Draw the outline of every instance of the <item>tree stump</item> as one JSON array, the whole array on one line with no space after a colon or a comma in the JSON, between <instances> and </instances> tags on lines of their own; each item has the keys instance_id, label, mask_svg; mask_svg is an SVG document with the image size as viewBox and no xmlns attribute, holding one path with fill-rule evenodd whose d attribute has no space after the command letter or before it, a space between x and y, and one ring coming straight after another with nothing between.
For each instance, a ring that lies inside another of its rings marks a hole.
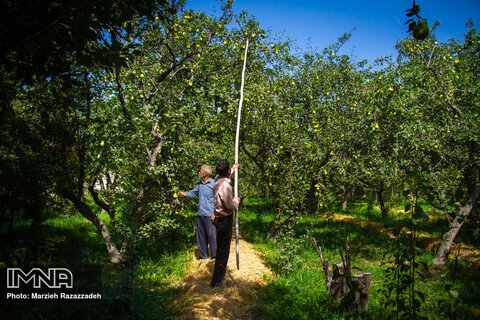
<instances>
[{"instance_id":1,"label":"tree stump","mask_svg":"<svg viewBox=\"0 0 480 320\"><path fill-rule=\"evenodd\" d=\"M352 288L353 300L351 306L351 312L360 314L366 310L368 304L369 298L369 293L371 277L371 273L360 273L353 276L352 281Z\"/></svg>"},{"instance_id":2,"label":"tree stump","mask_svg":"<svg viewBox=\"0 0 480 320\"><path fill-rule=\"evenodd\" d=\"M344 263L335 263L332 267L333 271L333 275L330 284L330 293L335 301L339 303L341 299L345 294L349 292L349 288L346 275L346 269Z\"/></svg>"},{"instance_id":3,"label":"tree stump","mask_svg":"<svg viewBox=\"0 0 480 320\"><path fill-rule=\"evenodd\" d=\"M346 260L344 260L342 254L342 263L336 263L332 265L332 277L330 277L330 273L328 261L324 260L323 257L321 246L318 246L313 236L311 240L321 260L326 279L325 283L328 292L329 292L336 303L345 305L351 314L361 314L366 310L369 299L369 292L372 273L359 273L351 277L350 260L350 248L348 245L348 239L347 237L346 254Z\"/></svg>"}]
</instances>

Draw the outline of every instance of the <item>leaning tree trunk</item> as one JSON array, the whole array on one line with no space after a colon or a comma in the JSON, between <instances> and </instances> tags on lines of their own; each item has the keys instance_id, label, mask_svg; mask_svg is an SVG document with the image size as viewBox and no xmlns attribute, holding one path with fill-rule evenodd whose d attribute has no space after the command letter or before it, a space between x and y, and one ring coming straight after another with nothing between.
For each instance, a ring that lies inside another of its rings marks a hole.
<instances>
[{"instance_id":1,"label":"leaning tree trunk","mask_svg":"<svg viewBox=\"0 0 480 320\"><path fill-rule=\"evenodd\" d=\"M477 143L472 140L468 142L469 147L468 148L468 162L473 165L466 166L464 170L464 178L465 184L469 193L470 194L474 192L476 185L475 181L480 180L480 164L477 163L477 158L480 150ZM476 222L479 221L478 208L478 201L473 203L472 211L469 216L471 221L472 220Z\"/></svg>"},{"instance_id":2,"label":"leaning tree trunk","mask_svg":"<svg viewBox=\"0 0 480 320\"><path fill-rule=\"evenodd\" d=\"M80 200L73 196L73 194L66 194L66 196L74 205L81 214L88 220L93 223L98 230L106 246L109 257L112 264L118 264L123 261L123 257L117 248L114 242L108 229L101 219L91 210L91 208Z\"/></svg>"},{"instance_id":3,"label":"leaning tree trunk","mask_svg":"<svg viewBox=\"0 0 480 320\"><path fill-rule=\"evenodd\" d=\"M446 261L446 258L450 250L451 245L463 224L466 219L471 212L480 195L480 186L477 186L474 192L470 198L467 202L466 205L461 207L459 212L451 224L450 230L443 235L443 239L441 244L437 252L437 256L433 262L436 265L444 265Z\"/></svg>"}]
</instances>

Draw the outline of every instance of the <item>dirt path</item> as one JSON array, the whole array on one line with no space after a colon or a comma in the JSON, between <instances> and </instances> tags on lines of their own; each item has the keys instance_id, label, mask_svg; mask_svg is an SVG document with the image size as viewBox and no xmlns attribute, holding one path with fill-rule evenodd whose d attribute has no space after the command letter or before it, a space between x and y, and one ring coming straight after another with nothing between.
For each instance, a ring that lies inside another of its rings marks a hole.
<instances>
[{"instance_id":1,"label":"dirt path","mask_svg":"<svg viewBox=\"0 0 480 320\"><path fill-rule=\"evenodd\" d=\"M265 276L271 274L270 270L264 266L258 252L254 249L252 245L240 239L240 271L236 268L235 245L234 239L232 239L229 259L228 263L226 276L224 282L224 287L214 288L209 287L213 271L214 262L210 260L199 261L195 257L192 262L192 272L182 280L178 285L182 288L182 292L178 300L173 303L173 307L180 309L181 315L174 319L253 319L256 296L258 289L265 284Z\"/></svg>"}]
</instances>

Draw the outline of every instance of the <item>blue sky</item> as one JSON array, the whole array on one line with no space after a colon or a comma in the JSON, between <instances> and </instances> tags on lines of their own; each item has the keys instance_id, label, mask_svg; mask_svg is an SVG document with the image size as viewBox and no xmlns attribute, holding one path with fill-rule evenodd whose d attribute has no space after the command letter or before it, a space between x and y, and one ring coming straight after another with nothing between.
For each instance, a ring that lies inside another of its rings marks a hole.
<instances>
[{"instance_id":1,"label":"blue sky","mask_svg":"<svg viewBox=\"0 0 480 320\"><path fill-rule=\"evenodd\" d=\"M341 54L347 54L353 56L356 62L366 58L370 64L374 59L382 56L395 55L394 45L399 40L407 36L405 23L406 19L405 10L412 7L412 0L384 1L377 0L367 1L352 0L344 1L336 0L322 1L307 0L303 1L283 0L236 0L234 10L237 14L244 8L259 21L262 28L271 30L273 34L287 32L300 48L307 48L309 43L312 47L320 50L337 41L338 37L356 28L352 33L353 37L342 49ZM446 41L451 38L459 38L468 30L465 25L469 18L473 19L477 30L480 30L480 0L460 0L452 1L436 0L416 0L421 9L420 15L427 19L430 26L435 21L440 21L440 25L434 33L439 41ZM187 8L204 11L208 14L213 14L220 11L221 3L214 0L187 0Z\"/></svg>"}]
</instances>

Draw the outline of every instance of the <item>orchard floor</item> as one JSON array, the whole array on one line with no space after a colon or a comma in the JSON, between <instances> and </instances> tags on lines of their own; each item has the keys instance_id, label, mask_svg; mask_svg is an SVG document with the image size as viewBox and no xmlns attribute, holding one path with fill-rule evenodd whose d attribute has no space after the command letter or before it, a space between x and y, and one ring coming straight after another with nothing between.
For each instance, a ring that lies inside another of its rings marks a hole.
<instances>
[{"instance_id":1,"label":"orchard floor","mask_svg":"<svg viewBox=\"0 0 480 320\"><path fill-rule=\"evenodd\" d=\"M210 288L210 282L213 272L214 262L210 260L201 261L193 256L189 270L189 274L175 285L180 289L180 293L170 307L180 313L175 319L181 320L200 319L254 319L256 315L257 296L272 274L270 270L264 265L260 253L254 249L252 244L240 239L240 270L236 269L235 242L233 237L231 245L230 253L226 276L223 287L215 288ZM332 214L331 219L362 225L367 229L379 231L390 237L394 237L391 228L385 228L383 223L371 221L362 218L346 215ZM480 268L480 250L464 244L460 246L459 258L470 261L472 268ZM442 240L430 235L419 233L418 238L423 240L423 244L427 251L435 251ZM458 251L458 245L452 245L452 253ZM441 271L446 267L439 267L436 273Z\"/></svg>"},{"instance_id":2,"label":"orchard floor","mask_svg":"<svg viewBox=\"0 0 480 320\"><path fill-rule=\"evenodd\" d=\"M255 310L254 308L258 290L266 283L265 278L272 273L263 263L258 253L251 244L241 239L239 243L240 249L240 270L236 269L235 240L232 236L230 252L226 276L222 287L210 288L210 281L213 273L214 261L208 260L201 261L196 258L192 259L191 272L178 284L182 290L177 300L173 303L172 307L180 311L180 315L174 319L253 319Z\"/></svg>"},{"instance_id":3,"label":"orchard floor","mask_svg":"<svg viewBox=\"0 0 480 320\"><path fill-rule=\"evenodd\" d=\"M395 238L391 228L385 228L383 223L375 222L360 218L346 215L332 214L332 218L337 221L343 221L357 224L370 230L376 230L386 235L390 238ZM471 246L464 244L460 245L453 243L451 249L450 257L457 253L460 259L471 262L473 268L480 268L480 250ZM422 240L425 247L426 251L436 252L442 241L442 239L430 236L430 235L419 233L417 235L418 239ZM460 252L457 251L460 247Z\"/></svg>"}]
</instances>

